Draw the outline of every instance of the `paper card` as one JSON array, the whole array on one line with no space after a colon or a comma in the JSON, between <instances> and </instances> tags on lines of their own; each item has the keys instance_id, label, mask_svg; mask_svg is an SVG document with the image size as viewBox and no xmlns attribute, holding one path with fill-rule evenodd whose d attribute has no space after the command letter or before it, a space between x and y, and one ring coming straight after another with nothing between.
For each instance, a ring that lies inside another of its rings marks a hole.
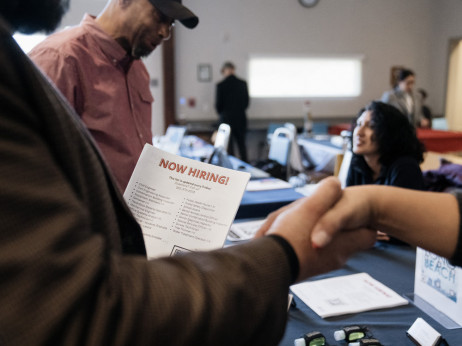
<instances>
[{"instance_id":1,"label":"paper card","mask_svg":"<svg viewBox=\"0 0 462 346\"><path fill-rule=\"evenodd\" d=\"M417 345L426 346L435 346L439 344L441 340L441 335L423 319L419 317L408 330L407 334L411 340L415 342Z\"/></svg>"},{"instance_id":2,"label":"paper card","mask_svg":"<svg viewBox=\"0 0 462 346\"><path fill-rule=\"evenodd\" d=\"M146 143L124 194L125 199L135 217L141 226L149 258L172 255L184 252L215 249L222 247L231 224L234 219L247 183L250 177L249 173L241 172L220 167L185 158L165 152Z\"/></svg>"},{"instance_id":3,"label":"paper card","mask_svg":"<svg viewBox=\"0 0 462 346\"><path fill-rule=\"evenodd\" d=\"M263 191L270 190L285 189L292 188L292 185L286 181L280 179L274 178L261 178L263 179L258 179L250 181L247 185L246 190L249 191Z\"/></svg>"},{"instance_id":4,"label":"paper card","mask_svg":"<svg viewBox=\"0 0 462 346\"><path fill-rule=\"evenodd\" d=\"M354 274L301 283L290 287L292 292L298 296L302 301L321 317L324 318L378 309L394 307L408 304L408 301L389 288L365 273Z\"/></svg>"},{"instance_id":5,"label":"paper card","mask_svg":"<svg viewBox=\"0 0 462 346\"><path fill-rule=\"evenodd\" d=\"M416 256L416 264L414 290L414 294L418 296L455 322L462 326L462 269L450 264L447 259L443 258L421 248L417 248Z\"/></svg>"},{"instance_id":6,"label":"paper card","mask_svg":"<svg viewBox=\"0 0 462 346\"><path fill-rule=\"evenodd\" d=\"M257 219L259 220L243 221L237 221L232 224L228 234L227 240L231 241L244 241L252 239L255 235L258 230L263 224L267 219Z\"/></svg>"}]
</instances>

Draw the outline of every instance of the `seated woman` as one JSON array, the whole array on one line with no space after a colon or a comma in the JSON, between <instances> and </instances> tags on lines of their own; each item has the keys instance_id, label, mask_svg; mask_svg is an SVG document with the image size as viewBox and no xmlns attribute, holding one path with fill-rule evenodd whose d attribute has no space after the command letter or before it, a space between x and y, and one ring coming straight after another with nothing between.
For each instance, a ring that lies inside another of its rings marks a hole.
<instances>
[{"instance_id":1,"label":"seated woman","mask_svg":"<svg viewBox=\"0 0 462 346\"><path fill-rule=\"evenodd\" d=\"M373 101L358 116L352 139L352 148L353 154L345 186L372 184L389 185L419 190L424 190L424 179L419 165L423 160L424 145L417 139L415 129L398 109L385 103Z\"/></svg>"},{"instance_id":2,"label":"seated woman","mask_svg":"<svg viewBox=\"0 0 462 346\"><path fill-rule=\"evenodd\" d=\"M353 153L346 182L346 186L371 184L388 185L418 190L424 190L424 182L422 172L419 165L423 160L424 145L417 139L415 129L409 122L406 116L393 106L379 102L372 102L359 114L353 134L352 141L352 149ZM391 239L385 234L379 231L377 239L383 241L392 241L396 243L403 243L395 239Z\"/></svg>"}]
</instances>

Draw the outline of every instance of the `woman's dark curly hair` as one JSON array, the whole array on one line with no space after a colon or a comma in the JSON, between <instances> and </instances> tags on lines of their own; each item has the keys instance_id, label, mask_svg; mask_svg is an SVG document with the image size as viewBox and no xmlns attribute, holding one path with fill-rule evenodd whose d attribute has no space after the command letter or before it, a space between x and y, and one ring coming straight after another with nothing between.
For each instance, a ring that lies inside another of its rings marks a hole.
<instances>
[{"instance_id":1,"label":"woman's dark curly hair","mask_svg":"<svg viewBox=\"0 0 462 346\"><path fill-rule=\"evenodd\" d=\"M371 127L374 132L374 138L377 143L380 155L379 162L383 165L388 166L399 157L406 156L414 157L420 164L423 160L423 153L425 150L424 145L418 140L414 126L410 124L408 118L393 106L378 101L374 101L369 104L358 114L358 119L364 111L371 111Z\"/></svg>"}]
</instances>

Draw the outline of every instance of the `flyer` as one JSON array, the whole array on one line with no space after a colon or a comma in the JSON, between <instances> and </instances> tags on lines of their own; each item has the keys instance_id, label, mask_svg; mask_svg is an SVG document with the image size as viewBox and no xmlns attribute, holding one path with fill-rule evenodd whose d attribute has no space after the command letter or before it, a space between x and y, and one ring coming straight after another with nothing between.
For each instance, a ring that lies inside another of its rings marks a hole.
<instances>
[{"instance_id":1,"label":"flyer","mask_svg":"<svg viewBox=\"0 0 462 346\"><path fill-rule=\"evenodd\" d=\"M150 145L146 144L141 154L124 194L124 198L136 219L140 223L145 241L148 258L154 258L179 254L186 252L215 249L223 246L230 227L234 219L247 184L250 177L249 173L219 167L165 152Z\"/></svg>"}]
</instances>

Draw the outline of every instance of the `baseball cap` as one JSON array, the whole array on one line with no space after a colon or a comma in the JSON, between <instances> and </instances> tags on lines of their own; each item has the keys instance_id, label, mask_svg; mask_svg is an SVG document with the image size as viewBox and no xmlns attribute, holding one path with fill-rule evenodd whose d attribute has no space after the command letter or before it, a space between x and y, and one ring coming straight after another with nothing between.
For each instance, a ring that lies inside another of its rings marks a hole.
<instances>
[{"instance_id":1,"label":"baseball cap","mask_svg":"<svg viewBox=\"0 0 462 346\"><path fill-rule=\"evenodd\" d=\"M179 21L186 27L191 29L197 26L199 19L194 13L183 5L181 0L149 0L160 12L166 16L174 19Z\"/></svg>"}]
</instances>

